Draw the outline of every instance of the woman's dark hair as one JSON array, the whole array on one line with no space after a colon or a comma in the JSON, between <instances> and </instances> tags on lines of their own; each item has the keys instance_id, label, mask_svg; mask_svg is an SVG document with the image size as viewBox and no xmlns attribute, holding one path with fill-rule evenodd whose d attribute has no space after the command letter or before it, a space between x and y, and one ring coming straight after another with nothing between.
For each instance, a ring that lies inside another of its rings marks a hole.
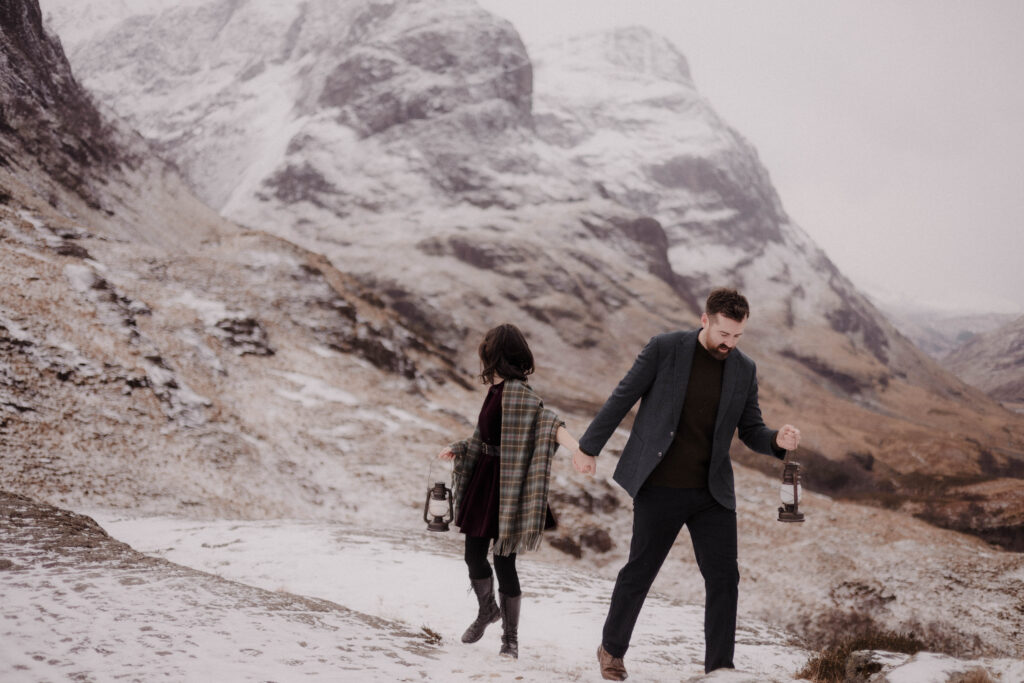
<instances>
[{"instance_id":1,"label":"woman's dark hair","mask_svg":"<svg viewBox=\"0 0 1024 683\"><path fill-rule=\"evenodd\" d=\"M486 333L478 349L478 353L481 361L481 378L485 384L493 384L496 374L504 378L525 381L526 377L534 372L534 359L524 336L516 326L506 323L493 328Z\"/></svg>"}]
</instances>

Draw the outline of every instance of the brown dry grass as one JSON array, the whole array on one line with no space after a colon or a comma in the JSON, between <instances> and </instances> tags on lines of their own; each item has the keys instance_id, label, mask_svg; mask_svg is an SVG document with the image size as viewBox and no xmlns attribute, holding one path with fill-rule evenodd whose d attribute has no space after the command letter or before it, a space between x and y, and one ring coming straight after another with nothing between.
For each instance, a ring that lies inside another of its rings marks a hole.
<instances>
[{"instance_id":1,"label":"brown dry grass","mask_svg":"<svg viewBox=\"0 0 1024 683\"><path fill-rule=\"evenodd\" d=\"M974 653L980 644L976 643L972 646L965 644L964 636L940 625L932 624L927 627L912 625L904 630L890 630L882 627L866 612L836 610L816 616L811 627L809 622L803 630L803 640L809 647L819 649L818 654L810 658L797 677L820 683L840 683L845 680L847 661L852 653L862 650L880 650L911 655L921 651L936 652L956 657ZM958 679L955 683L991 683L992 679L984 669L978 668Z\"/></svg>"}]
</instances>

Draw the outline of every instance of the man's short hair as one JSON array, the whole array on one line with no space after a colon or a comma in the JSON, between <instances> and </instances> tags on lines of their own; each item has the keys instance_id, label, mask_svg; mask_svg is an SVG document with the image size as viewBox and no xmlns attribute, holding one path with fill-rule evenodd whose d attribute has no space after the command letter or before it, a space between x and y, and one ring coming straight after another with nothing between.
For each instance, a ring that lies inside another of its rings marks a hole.
<instances>
[{"instance_id":1,"label":"man's short hair","mask_svg":"<svg viewBox=\"0 0 1024 683\"><path fill-rule=\"evenodd\" d=\"M705 312L709 315L720 314L737 322L741 322L749 316L749 305L747 299L735 289L721 287L712 290L706 299Z\"/></svg>"}]
</instances>

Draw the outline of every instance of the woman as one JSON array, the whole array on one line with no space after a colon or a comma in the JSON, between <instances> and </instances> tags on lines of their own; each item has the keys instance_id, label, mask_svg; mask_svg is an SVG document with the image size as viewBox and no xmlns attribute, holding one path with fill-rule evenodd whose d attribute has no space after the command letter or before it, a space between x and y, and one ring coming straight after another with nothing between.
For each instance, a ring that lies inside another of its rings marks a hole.
<instances>
[{"instance_id":1,"label":"woman","mask_svg":"<svg viewBox=\"0 0 1024 683\"><path fill-rule=\"evenodd\" d=\"M453 498L457 508L455 523L466 536L465 559L479 607L477 617L463 634L462 641L469 644L481 639L487 626L501 618L504 627L500 655L518 658L518 627L521 593L515 562L518 551L538 549L543 531L555 525L547 504L551 459L560 444L575 454L578 444L555 413L545 408L541 399L525 381L534 370L534 358L522 333L512 324L503 324L488 331L478 349L483 383L490 385L472 438L448 445L438 456L453 461ZM493 574L486 555L493 540L494 572L498 576L499 600L495 602Z\"/></svg>"}]
</instances>

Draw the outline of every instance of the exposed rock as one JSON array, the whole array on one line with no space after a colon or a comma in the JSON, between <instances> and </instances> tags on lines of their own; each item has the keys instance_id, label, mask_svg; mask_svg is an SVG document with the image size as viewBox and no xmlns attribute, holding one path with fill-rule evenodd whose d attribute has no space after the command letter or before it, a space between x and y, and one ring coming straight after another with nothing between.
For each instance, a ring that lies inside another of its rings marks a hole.
<instances>
[{"instance_id":1,"label":"exposed rock","mask_svg":"<svg viewBox=\"0 0 1024 683\"><path fill-rule=\"evenodd\" d=\"M866 683L873 680L874 675L886 670L894 668L906 662L912 655L900 653L895 653L880 651L865 650L852 652L846 664L846 680L858 683Z\"/></svg>"},{"instance_id":2,"label":"exposed rock","mask_svg":"<svg viewBox=\"0 0 1024 683\"><path fill-rule=\"evenodd\" d=\"M571 537L563 535L550 539L549 544L553 547L573 557L578 558L582 557L582 550L580 544Z\"/></svg>"},{"instance_id":3,"label":"exposed rock","mask_svg":"<svg viewBox=\"0 0 1024 683\"><path fill-rule=\"evenodd\" d=\"M582 547L589 548L598 553L605 553L610 551L616 545L607 530L600 528L594 528L580 533L580 544Z\"/></svg>"},{"instance_id":4,"label":"exposed rock","mask_svg":"<svg viewBox=\"0 0 1024 683\"><path fill-rule=\"evenodd\" d=\"M244 318L227 318L218 320L214 327L221 332L221 337L240 354L248 354L260 356L274 355L275 351L270 345L267 333L259 321L251 317Z\"/></svg>"},{"instance_id":5,"label":"exposed rock","mask_svg":"<svg viewBox=\"0 0 1024 683\"><path fill-rule=\"evenodd\" d=\"M9 0L0 9L0 149L0 162L5 166L27 163L29 157L39 165L44 173L78 195L92 208L100 208L102 201L97 185L100 175L126 164L134 166L138 164L119 143L110 125L102 118L88 93L71 76L71 69L58 41L44 32L39 4L33 0Z\"/></svg>"}]
</instances>

